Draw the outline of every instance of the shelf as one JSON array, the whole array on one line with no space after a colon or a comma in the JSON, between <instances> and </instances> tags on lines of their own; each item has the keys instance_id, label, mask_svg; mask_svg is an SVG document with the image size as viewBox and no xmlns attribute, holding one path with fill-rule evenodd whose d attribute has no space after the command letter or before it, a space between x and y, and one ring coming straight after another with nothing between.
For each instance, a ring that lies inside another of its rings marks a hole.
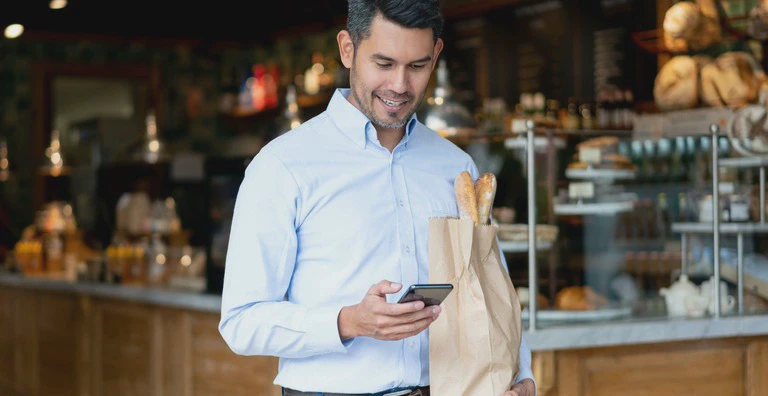
<instances>
[{"instance_id":1,"label":"shelf","mask_svg":"<svg viewBox=\"0 0 768 396\"><path fill-rule=\"evenodd\" d=\"M764 167L768 167L768 157L764 156L756 156L752 157L743 157L729 158L719 159L718 163L721 167L738 168L747 168Z\"/></svg>"},{"instance_id":2,"label":"shelf","mask_svg":"<svg viewBox=\"0 0 768 396\"><path fill-rule=\"evenodd\" d=\"M266 119L279 117L283 112L285 104L282 103L276 107L260 110L249 108L241 108L237 107L230 111L221 113L222 116L233 119L253 119L262 118ZM298 95L296 102L300 109L315 107L327 104L331 98L331 94L318 94L316 95Z\"/></svg>"},{"instance_id":3,"label":"shelf","mask_svg":"<svg viewBox=\"0 0 768 396\"><path fill-rule=\"evenodd\" d=\"M604 180L610 181L611 180L623 180L634 179L636 176L636 171L620 169L602 169L589 168L585 169L567 169L565 173L566 177L573 179Z\"/></svg>"},{"instance_id":4,"label":"shelf","mask_svg":"<svg viewBox=\"0 0 768 396\"><path fill-rule=\"evenodd\" d=\"M554 204L554 213L560 215L614 215L618 213L627 212L633 210L634 206L634 202L631 201L627 202L616 202L594 203L570 204Z\"/></svg>"},{"instance_id":5,"label":"shelf","mask_svg":"<svg viewBox=\"0 0 768 396\"><path fill-rule=\"evenodd\" d=\"M610 129L569 129L542 127L537 127L534 132L538 136L544 136L551 131L554 136L563 138L572 137L577 138L595 136L603 136L608 135L622 137L631 137L633 132L631 129L624 129L620 130ZM480 133L468 135L463 135L445 136L446 139L458 144L467 144L477 142L504 142L509 139L513 139L526 136L524 132L520 133L514 132L505 132L501 133Z\"/></svg>"},{"instance_id":6,"label":"shelf","mask_svg":"<svg viewBox=\"0 0 768 396\"><path fill-rule=\"evenodd\" d=\"M529 248L528 241L508 241L500 240L499 243L499 247L502 252L509 253L515 253L528 252ZM542 251L551 249L553 243L548 241L537 241L536 246L536 251Z\"/></svg>"},{"instance_id":7,"label":"shelf","mask_svg":"<svg viewBox=\"0 0 768 396\"><path fill-rule=\"evenodd\" d=\"M527 138L523 135L519 135L514 138L508 138L504 140L504 146L508 149L521 149L525 150L527 147ZM550 143L548 137L536 136L534 139L534 146L537 151L544 151L549 148ZM553 138L552 140L556 149L564 149L566 145L565 141L561 138Z\"/></svg>"},{"instance_id":8,"label":"shelf","mask_svg":"<svg viewBox=\"0 0 768 396\"><path fill-rule=\"evenodd\" d=\"M768 233L768 223L720 223L719 228L719 232L722 234L749 234ZM671 227L672 232L681 233L695 233L704 234L713 233L713 224L708 222L690 222L686 223L673 223Z\"/></svg>"}]
</instances>

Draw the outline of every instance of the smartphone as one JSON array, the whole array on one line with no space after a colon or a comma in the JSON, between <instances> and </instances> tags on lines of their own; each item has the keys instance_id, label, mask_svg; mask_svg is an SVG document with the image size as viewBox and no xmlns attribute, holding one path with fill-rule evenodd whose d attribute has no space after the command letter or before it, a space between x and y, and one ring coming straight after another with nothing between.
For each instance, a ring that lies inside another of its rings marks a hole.
<instances>
[{"instance_id":1,"label":"smartphone","mask_svg":"<svg viewBox=\"0 0 768 396\"><path fill-rule=\"evenodd\" d=\"M414 284L409 287L399 300L398 303L401 303L420 300L424 301L425 306L440 305L452 290L454 285L450 284Z\"/></svg>"}]
</instances>

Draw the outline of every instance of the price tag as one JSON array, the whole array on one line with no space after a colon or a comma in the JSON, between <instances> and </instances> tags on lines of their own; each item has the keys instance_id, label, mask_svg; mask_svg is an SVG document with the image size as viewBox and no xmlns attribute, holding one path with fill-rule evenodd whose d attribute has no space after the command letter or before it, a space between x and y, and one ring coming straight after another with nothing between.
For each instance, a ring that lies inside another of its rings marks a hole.
<instances>
[{"instance_id":1,"label":"price tag","mask_svg":"<svg viewBox=\"0 0 768 396\"><path fill-rule=\"evenodd\" d=\"M586 163L593 164L597 164L601 162L601 154L599 148L589 147L586 147L579 149L579 160Z\"/></svg>"},{"instance_id":2,"label":"price tag","mask_svg":"<svg viewBox=\"0 0 768 396\"><path fill-rule=\"evenodd\" d=\"M594 197L594 183L590 182L573 182L569 184L569 198L574 199L590 199Z\"/></svg>"}]
</instances>

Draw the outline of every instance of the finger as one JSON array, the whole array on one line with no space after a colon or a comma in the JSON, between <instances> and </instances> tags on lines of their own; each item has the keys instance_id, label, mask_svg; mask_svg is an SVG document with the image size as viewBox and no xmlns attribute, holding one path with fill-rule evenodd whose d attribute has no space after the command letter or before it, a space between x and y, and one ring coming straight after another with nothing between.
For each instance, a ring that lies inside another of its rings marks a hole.
<instances>
[{"instance_id":1,"label":"finger","mask_svg":"<svg viewBox=\"0 0 768 396\"><path fill-rule=\"evenodd\" d=\"M384 303L379 306L379 310L376 312L389 316L393 316L395 317L421 311L425 308L424 302L420 300L406 303Z\"/></svg>"},{"instance_id":2,"label":"finger","mask_svg":"<svg viewBox=\"0 0 768 396\"><path fill-rule=\"evenodd\" d=\"M438 306L429 306L424 308L406 312L398 315L387 315L396 320L397 323L403 324L412 323L425 318L433 317L433 320L437 318L442 309Z\"/></svg>"},{"instance_id":3,"label":"finger","mask_svg":"<svg viewBox=\"0 0 768 396\"><path fill-rule=\"evenodd\" d=\"M392 282L385 280L383 280L378 283L374 285L369 289L368 294L380 297L385 298L386 294L390 294L398 292L402 287L402 285L398 283Z\"/></svg>"},{"instance_id":4,"label":"finger","mask_svg":"<svg viewBox=\"0 0 768 396\"><path fill-rule=\"evenodd\" d=\"M384 334L389 336L396 340L403 339L420 333L424 330L435 320L436 316L430 316L414 322L393 326L387 329Z\"/></svg>"}]
</instances>

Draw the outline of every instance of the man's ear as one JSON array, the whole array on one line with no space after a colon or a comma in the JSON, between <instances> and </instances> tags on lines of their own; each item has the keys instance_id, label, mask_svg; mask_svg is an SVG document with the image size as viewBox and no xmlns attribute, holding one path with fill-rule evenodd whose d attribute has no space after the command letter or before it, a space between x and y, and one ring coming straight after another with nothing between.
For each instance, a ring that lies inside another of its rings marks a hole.
<instances>
[{"instance_id":1,"label":"man's ear","mask_svg":"<svg viewBox=\"0 0 768 396\"><path fill-rule=\"evenodd\" d=\"M443 40L439 37L435 44L433 52L433 56L432 69L434 72L434 69L438 62L438 58L443 48L444 44Z\"/></svg>"},{"instance_id":2,"label":"man's ear","mask_svg":"<svg viewBox=\"0 0 768 396\"><path fill-rule=\"evenodd\" d=\"M354 57L354 47L353 42L349 33L347 30L341 30L337 35L337 40L340 54L340 58L344 66L349 69L352 65Z\"/></svg>"},{"instance_id":3,"label":"man's ear","mask_svg":"<svg viewBox=\"0 0 768 396\"><path fill-rule=\"evenodd\" d=\"M443 49L443 39L439 38L435 43L435 48L432 54L432 68L433 72L435 70L435 66L437 66L437 60L440 55L440 51L444 50Z\"/></svg>"}]
</instances>

